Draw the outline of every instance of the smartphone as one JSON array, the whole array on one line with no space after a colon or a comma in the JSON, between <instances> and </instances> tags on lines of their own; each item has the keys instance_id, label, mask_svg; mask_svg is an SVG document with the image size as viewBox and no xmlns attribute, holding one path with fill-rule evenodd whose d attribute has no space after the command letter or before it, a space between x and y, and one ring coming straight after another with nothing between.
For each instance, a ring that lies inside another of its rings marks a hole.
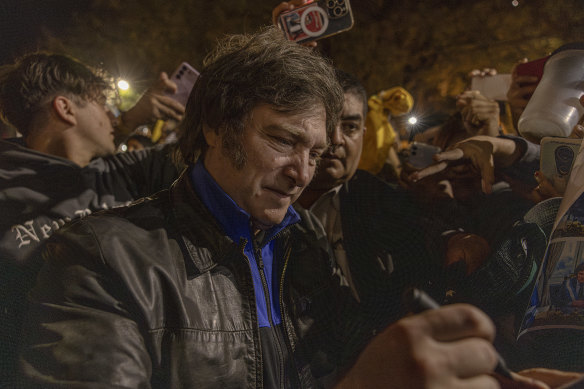
<instances>
[{"instance_id":1,"label":"smartphone","mask_svg":"<svg viewBox=\"0 0 584 389\"><path fill-rule=\"evenodd\" d=\"M433 156L442 151L439 147L423 143L417 142L412 142L409 148L409 152L406 157L406 162L412 166L417 169L422 169L434 163Z\"/></svg>"},{"instance_id":2,"label":"smartphone","mask_svg":"<svg viewBox=\"0 0 584 389\"><path fill-rule=\"evenodd\" d=\"M544 66L549 56L541 58L531 61L523 63L518 64L515 69L516 74L520 76L536 76L540 81L544 70Z\"/></svg>"},{"instance_id":3,"label":"smartphone","mask_svg":"<svg viewBox=\"0 0 584 389\"><path fill-rule=\"evenodd\" d=\"M507 101L507 97L506 95L511 83L511 74L495 74L497 75L477 76L473 76L471 83L471 90L478 90L481 94L489 99L499 101Z\"/></svg>"},{"instance_id":4,"label":"smartphone","mask_svg":"<svg viewBox=\"0 0 584 389\"><path fill-rule=\"evenodd\" d=\"M354 23L353 16L349 0L317 0L290 11L283 12L278 19L279 26L284 32L288 40L294 41L298 43L305 43L325 38L339 33L351 29Z\"/></svg>"},{"instance_id":5,"label":"smartphone","mask_svg":"<svg viewBox=\"0 0 584 389\"><path fill-rule=\"evenodd\" d=\"M564 138L558 137L544 137L540 143L540 170L544 177L551 181L552 185L559 191L563 193L565 191L573 164L579 151L583 139Z\"/></svg>"},{"instance_id":6,"label":"smartphone","mask_svg":"<svg viewBox=\"0 0 584 389\"><path fill-rule=\"evenodd\" d=\"M168 96L184 105L186 105L188 99L191 91L200 73L189 64L183 61L177 68L170 78L177 86L176 94L167 93L167 97Z\"/></svg>"}]
</instances>

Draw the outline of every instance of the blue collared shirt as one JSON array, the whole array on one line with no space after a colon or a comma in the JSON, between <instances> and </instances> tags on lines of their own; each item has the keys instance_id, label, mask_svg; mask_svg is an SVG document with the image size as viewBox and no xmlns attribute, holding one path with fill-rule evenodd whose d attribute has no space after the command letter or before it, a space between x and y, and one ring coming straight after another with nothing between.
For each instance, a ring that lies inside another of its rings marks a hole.
<instances>
[{"instance_id":1,"label":"blue collared shirt","mask_svg":"<svg viewBox=\"0 0 584 389\"><path fill-rule=\"evenodd\" d=\"M254 286L258 320L260 327L270 327L264 288L262 284L258 262L253 249L251 218L249 214L238 206L229 195L225 193L205 168L203 162L199 161L190 169L190 178L195 191L205 205L215 217L227 235L237 244L244 238L247 242L244 248L244 254L248 257ZM279 302L279 275L277 269L281 268L281 264L277 262L283 258L274 258L275 239L271 239L286 227L299 221L300 217L293 208L290 206L282 222L266 230L261 249L261 257L264 267L264 273L268 289L273 326L281 323L281 316Z\"/></svg>"}]
</instances>

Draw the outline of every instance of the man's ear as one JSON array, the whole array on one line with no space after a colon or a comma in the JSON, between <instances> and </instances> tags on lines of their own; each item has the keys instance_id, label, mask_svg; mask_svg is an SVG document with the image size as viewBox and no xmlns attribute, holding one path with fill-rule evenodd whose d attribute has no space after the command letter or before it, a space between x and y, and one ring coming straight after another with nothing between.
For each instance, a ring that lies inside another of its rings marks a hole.
<instances>
[{"instance_id":1,"label":"man's ear","mask_svg":"<svg viewBox=\"0 0 584 389\"><path fill-rule=\"evenodd\" d=\"M203 132L207 145L211 148L215 148L219 147L220 141L221 143L220 136L216 130L212 129L205 125L204 127L203 125Z\"/></svg>"},{"instance_id":2,"label":"man's ear","mask_svg":"<svg viewBox=\"0 0 584 389\"><path fill-rule=\"evenodd\" d=\"M76 111L76 107L73 101L68 98L64 96L59 95L54 98L52 102L52 108L57 117L63 121L71 125L77 125Z\"/></svg>"},{"instance_id":3,"label":"man's ear","mask_svg":"<svg viewBox=\"0 0 584 389\"><path fill-rule=\"evenodd\" d=\"M367 130L367 127L365 126L363 126L363 134L365 134Z\"/></svg>"}]
</instances>

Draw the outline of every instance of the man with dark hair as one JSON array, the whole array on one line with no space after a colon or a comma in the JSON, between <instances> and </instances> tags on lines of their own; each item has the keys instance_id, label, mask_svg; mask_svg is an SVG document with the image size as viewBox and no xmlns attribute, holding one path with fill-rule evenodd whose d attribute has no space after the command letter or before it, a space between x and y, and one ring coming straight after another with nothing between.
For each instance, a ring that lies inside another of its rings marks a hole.
<instances>
[{"instance_id":1,"label":"man with dark hair","mask_svg":"<svg viewBox=\"0 0 584 389\"><path fill-rule=\"evenodd\" d=\"M134 200L168 187L178 175L178 170L167 156L169 150L145 151L115 155L114 132L109 111L105 108L106 96L112 89L104 75L69 57L57 54L37 53L25 56L14 64L0 67L0 114L24 136L0 142L0 307L0 386L8 382L15 369L16 350L21 326L26 294L32 285L41 262L36 255L42 242L67 221L98 210L124 205ZM122 114L122 124L129 129L152 118L171 116L179 120L185 108L162 94L177 87L163 74L160 79L132 109Z\"/></svg>"},{"instance_id":2,"label":"man with dark hair","mask_svg":"<svg viewBox=\"0 0 584 389\"><path fill-rule=\"evenodd\" d=\"M48 242L44 257L47 261L32 293L22 364L28 387L92 387L303 388L322 387L321 379L347 366L363 337L360 327L365 325L360 308L332 270L328 256L318 247L313 234L295 223L300 219L291 206L312 179L319 157L327 147L326 130L334 130L344 99L332 67L316 53L286 40L276 28L253 35L232 37L222 42L205 65L189 99L179 145L188 168L168 190L129 206L86 217L59 230ZM471 380L477 385L495 382L488 374L496 363L495 352L486 340L493 337L493 326L479 310L466 306L454 306L400 321L375 337L371 347L382 347L387 365L374 379L400 388L411 382L442 382L445 388ZM366 383L366 370L358 369L347 376ZM367 352L356 363L370 365ZM454 364L435 363L445 358ZM463 355L479 355L471 360Z\"/></svg>"},{"instance_id":3,"label":"man with dark hair","mask_svg":"<svg viewBox=\"0 0 584 389\"><path fill-rule=\"evenodd\" d=\"M372 320L381 318L379 311L386 315L380 323L383 327L388 321L394 321L405 313L401 311L402 294L410 287L421 287L428 291L430 275L440 272L439 258L433 258L425 244L432 239L422 228L420 213L404 190L399 187L386 183L368 172L357 169L361 156L367 109L367 92L358 79L343 71L337 69L337 77L344 91L344 103L341 118L331 137L331 146L324 154L315 178L301 196L296 207L309 227L330 245L340 273L356 298L369 307L367 311L372 313Z\"/></svg>"},{"instance_id":4,"label":"man with dark hair","mask_svg":"<svg viewBox=\"0 0 584 389\"><path fill-rule=\"evenodd\" d=\"M584 308L584 263L580 263L574 270L574 274L575 276L568 279L563 283L560 292L560 300L563 305L580 308Z\"/></svg>"}]
</instances>

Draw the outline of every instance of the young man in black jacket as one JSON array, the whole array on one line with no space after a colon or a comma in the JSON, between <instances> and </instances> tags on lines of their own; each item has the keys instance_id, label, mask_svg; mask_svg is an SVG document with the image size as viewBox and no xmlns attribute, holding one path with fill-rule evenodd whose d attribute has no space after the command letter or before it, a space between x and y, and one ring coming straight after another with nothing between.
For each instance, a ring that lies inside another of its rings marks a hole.
<instances>
[{"instance_id":1,"label":"young man in black jacket","mask_svg":"<svg viewBox=\"0 0 584 389\"><path fill-rule=\"evenodd\" d=\"M0 385L11 387L10 379L15 369L16 352L26 295L33 283L40 264L37 254L41 243L68 221L99 210L125 205L134 200L169 187L179 174L168 155L170 149L148 150L131 153L115 154L114 128L110 119L119 127L131 128L159 116L181 119L185 107L164 95L165 90L171 92L177 87L162 73L160 79L133 108L122 114L123 123L113 119L105 105L106 94L111 88L105 76L74 59L59 54L35 53L27 55L12 65L6 65L0 69L0 112L3 118L19 130L23 137L0 141L0 306Z\"/></svg>"}]
</instances>

